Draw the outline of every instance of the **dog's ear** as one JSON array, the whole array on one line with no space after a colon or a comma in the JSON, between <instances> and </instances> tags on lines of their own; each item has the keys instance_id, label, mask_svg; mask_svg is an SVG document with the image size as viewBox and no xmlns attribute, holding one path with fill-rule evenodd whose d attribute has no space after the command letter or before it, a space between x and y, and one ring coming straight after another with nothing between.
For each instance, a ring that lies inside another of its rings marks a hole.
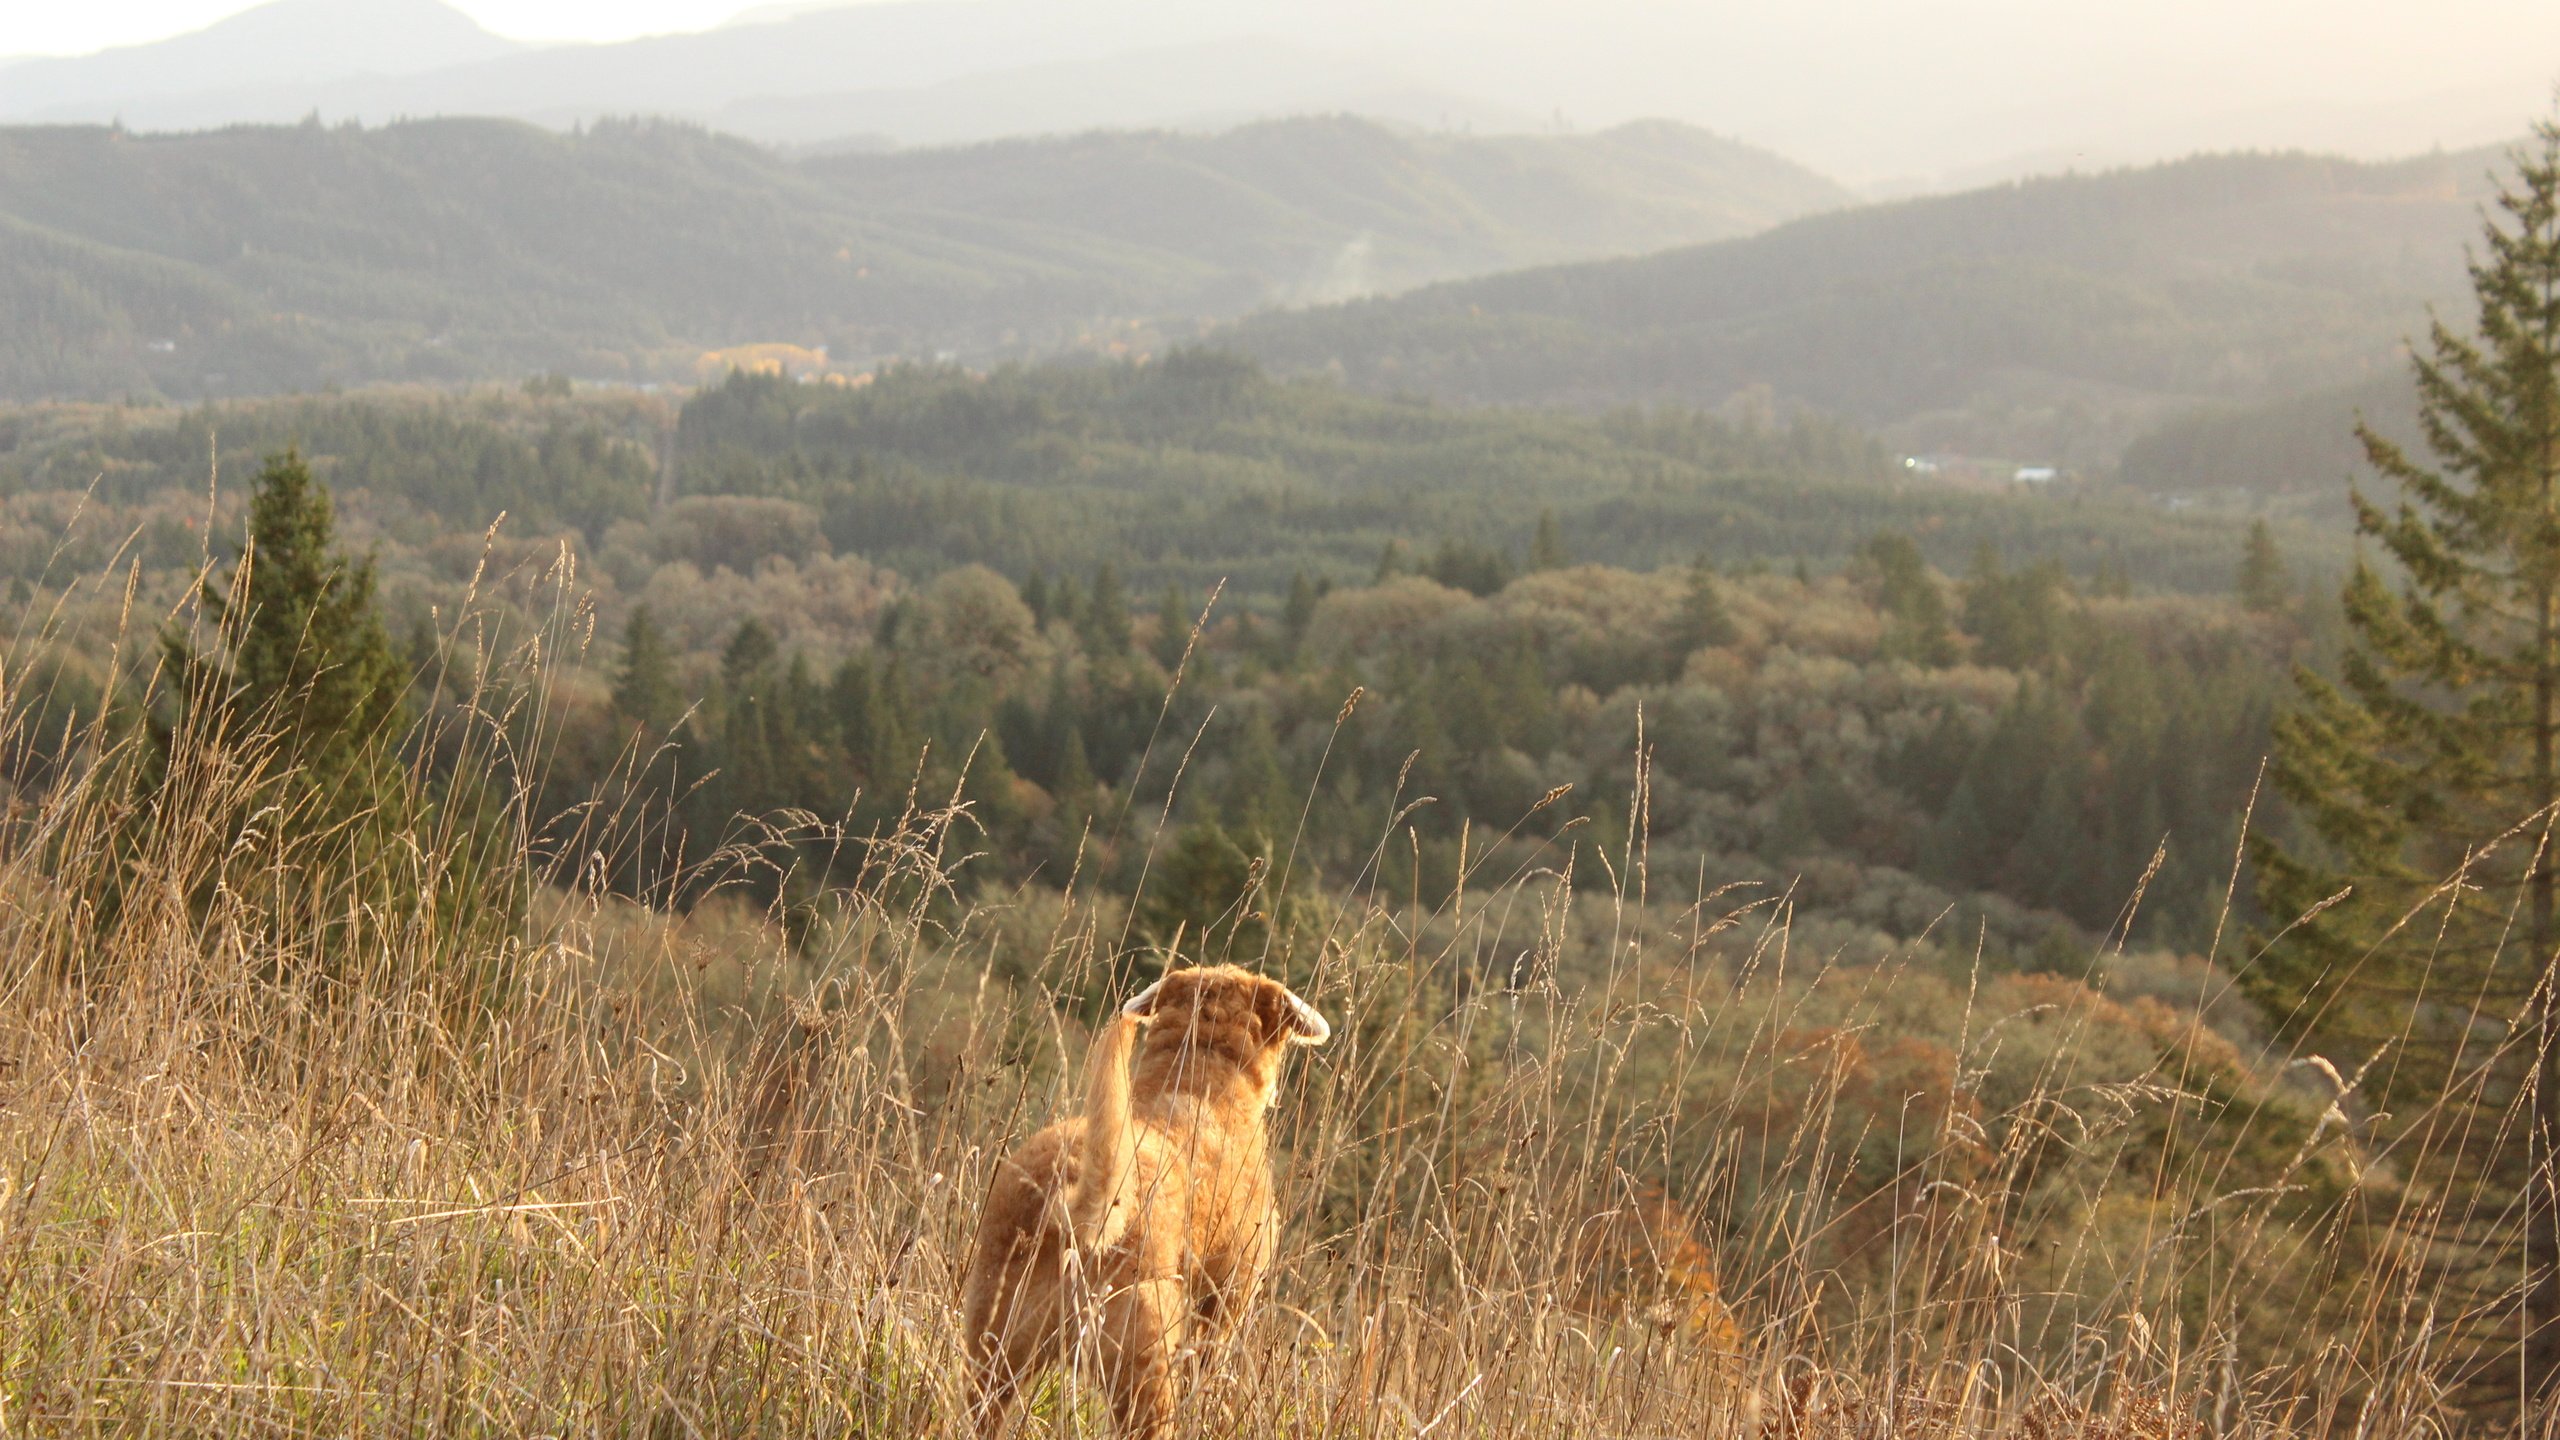
<instances>
[{"instance_id":1,"label":"dog's ear","mask_svg":"<svg viewBox=\"0 0 2560 1440\"><path fill-rule=\"evenodd\" d=\"M1281 994L1288 1008L1289 1037L1290 1043L1312 1046L1324 1044L1330 1037L1330 1025L1322 1015L1298 995L1284 987Z\"/></svg>"},{"instance_id":2,"label":"dog's ear","mask_svg":"<svg viewBox=\"0 0 2560 1440\"><path fill-rule=\"evenodd\" d=\"M1165 981L1161 977L1124 1004L1119 1012L1123 1015L1143 1020L1153 1018L1159 993L1163 987Z\"/></svg>"}]
</instances>

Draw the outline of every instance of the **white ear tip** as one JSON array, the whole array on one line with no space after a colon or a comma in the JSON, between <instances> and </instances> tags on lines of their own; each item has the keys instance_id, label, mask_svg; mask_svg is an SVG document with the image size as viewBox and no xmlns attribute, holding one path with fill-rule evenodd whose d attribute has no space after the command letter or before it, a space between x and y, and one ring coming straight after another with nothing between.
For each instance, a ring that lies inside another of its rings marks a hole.
<instances>
[{"instance_id":1,"label":"white ear tip","mask_svg":"<svg viewBox=\"0 0 2560 1440\"><path fill-rule=\"evenodd\" d=\"M1127 1001L1120 1009L1121 1015L1143 1019L1151 1013L1154 1002L1163 983L1161 978Z\"/></svg>"},{"instance_id":2,"label":"white ear tip","mask_svg":"<svg viewBox=\"0 0 2560 1440\"><path fill-rule=\"evenodd\" d=\"M1296 1019L1296 1034L1292 1037L1295 1043L1312 1046L1324 1044L1330 1038L1331 1028L1325 1018L1310 1005L1291 992L1287 997Z\"/></svg>"}]
</instances>

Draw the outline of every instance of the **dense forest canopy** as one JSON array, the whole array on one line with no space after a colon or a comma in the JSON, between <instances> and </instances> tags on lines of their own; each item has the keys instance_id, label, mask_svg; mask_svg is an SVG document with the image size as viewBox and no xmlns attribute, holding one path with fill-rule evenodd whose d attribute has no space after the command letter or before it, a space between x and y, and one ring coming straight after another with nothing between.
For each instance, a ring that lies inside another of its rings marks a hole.
<instances>
[{"instance_id":1,"label":"dense forest canopy","mask_svg":"<svg viewBox=\"0 0 2560 1440\"><path fill-rule=\"evenodd\" d=\"M21 512L49 516L95 481L104 500L200 505L209 454L241 474L271 451L299 443L366 524L419 553L455 547L505 513L514 538L568 527L603 570L636 596L668 561L741 576L830 554L922 578L954 565L981 563L1018 580L1034 571L1085 574L1107 560L1138 586L1227 584L1247 607L1270 608L1299 571L1339 583L1373 577L1391 550L1418 568L1447 545L1475 548L1516 573L1546 520L1572 557L1648 570L1705 555L1718 567L1841 567L1877 531L1909 531L1941 571L1960 572L1986 540L2008 556L2051 558L2080 581L2209 594L2228 589L2234 544L2229 517L2087 483L1979 491L1915 477L1854 430L1811 417L1767 425L1669 409L1605 414L1465 410L1362 396L1326 382L1276 381L1229 355L1186 351L1157 364L1055 365L973 374L901 368L860 386L814 385L740 374L677 405L628 390L481 390L463 398L407 391L234 403L204 409L38 406L0 414L0 484ZM2295 520L2281 538L2306 570L2341 558L2337 529ZM39 530L21 538L7 573L35 581L54 541Z\"/></svg>"},{"instance_id":2,"label":"dense forest canopy","mask_svg":"<svg viewBox=\"0 0 2560 1440\"><path fill-rule=\"evenodd\" d=\"M1269 377L1232 355L1184 351L1156 364L891 372L858 387L737 374L674 409L655 397L541 384L462 397L396 390L181 410L39 406L2 417L0 581L50 590L87 568L138 561L160 589L184 580L203 551L208 460L234 475L292 443L340 497L347 534L371 553L414 666L440 654L435 621L472 602L534 605L531 574L573 555L595 619L564 749L545 782L560 808L605 782L630 725L667 737L695 865L745 816L780 810L889 819L928 743L930 770L982 799L995 869L1025 880L1075 869L1088 822L1167 800L1149 745L1198 734L1175 810L1211 858L1284 844L1306 799L1303 878L1351 876L1393 796L1433 795L1405 885L1450 886L1462 833L1503 830L1559 785L1623 848L1634 757L1647 756L1652 864L1679 884L1788 886L1802 907L1910 937L1961 904L1983 943L2058 960L2111 930L2164 838L2174 841L2135 931L2185 947L2204 944L2285 661L2311 642L2278 555L2234 604L2244 554L2227 516L2182 515L2090 485L1976 494L1912 478L1852 431L1806 419L1776 429L1669 410L1606 415L1457 411ZM109 683L72 648L53 654L57 732ZM1136 858L1103 832L1088 869L1134 885ZM2295 572L2335 555L2316 531L2284 528ZM1212 588L1220 591L1186 670L1183 655Z\"/></svg>"}]
</instances>

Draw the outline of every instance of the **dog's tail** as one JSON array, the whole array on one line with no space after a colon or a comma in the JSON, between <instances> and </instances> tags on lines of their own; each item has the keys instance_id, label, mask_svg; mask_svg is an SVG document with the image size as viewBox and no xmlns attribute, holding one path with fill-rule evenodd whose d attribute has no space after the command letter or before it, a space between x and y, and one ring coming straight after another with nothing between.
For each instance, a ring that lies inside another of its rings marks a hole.
<instances>
[{"instance_id":1,"label":"dog's tail","mask_svg":"<svg viewBox=\"0 0 2560 1440\"><path fill-rule=\"evenodd\" d=\"M1135 1138L1132 1130L1130 1066L1140 1019L1124 1013L1114 1015L1094 1040L1089 1057L1084 1101L1085 1121L1078 1178L1068 1200L1069 1243L1088 1257L1115 1242L1128 1221L1127 1192L1135 1166Z\"/></svg>"}]
</instances>

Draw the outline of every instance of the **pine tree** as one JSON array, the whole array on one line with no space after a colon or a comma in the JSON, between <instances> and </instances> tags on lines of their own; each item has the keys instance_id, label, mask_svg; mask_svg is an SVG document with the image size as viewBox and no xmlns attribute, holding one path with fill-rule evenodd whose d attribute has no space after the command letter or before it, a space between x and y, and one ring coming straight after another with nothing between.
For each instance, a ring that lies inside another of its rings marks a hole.
<instances>
[{"instance_id":1,"label":"pine tree","mask_svg":"<svg viewBox=\"0 0 2560 1440\"><path fill-rule=\"evenodd\" d=\"M1702 553L1691 564L1686 579L1686 588L1671 626L1672 674L1675 679L1690 654L1696 650L1731 645L1738 635L1722 597L1718 579L1706 555Z\"/></svg>"},{"instance_id":2,"label":"pine tree","mask_svg":"<svg viewBox=\"0 0 2560 1440\"><path fill-rule=\"evenodd\" d=\"M1035 628L1044 630L1052 617L1052 595L1045 570L1035 568L1021 586L1020 593L1022 600L1033 616Z\"/></svg>"},{"instance_id":3,"label":"pine tree","mask_svg":"<svg viewBox=\"0 0 2560 1440\"><path fill-rule=\"evenodd\" d=\"M1048 587L1047 607L1049 616L1056 621L1072 629L1082 626L1085 608L1072 575L1061 574Z\"/></svg>"},{"instance_id":4,"label":"pine tree","mask_svg":"<svg viewBox=\"0 0 2560 1440\"><path fill-rule=\"evenodd\" d=\"M280 728L280 761L332 784L378 768L406 686L378 612L372 562L350 562L335 552L332 501L294 450L271 457L257 478L248 519L248 550L225 584L208 581L202 595L204 614L228 645L214 653L199 652L182 636L168 641L174 672L184 677L187 704L234 724L235 739L252 727Z\"/></svg>"},{"instance_id":5,"label":"pine tree","mask_svg":"<svg viewBox=\"0 0 2560 1440\"><path fill-rule=\"evenodd\" d=\"M612 703L617 713L659 732L675 724L683 705L675 670L675 656L646 606L635 607L626 626L623 660L613 688Z\"/></svg>"},{"instance_id":6,"label":"pine tree","mask_svg":"<svg viewBox=\"0 0 2560 1440\"><path fill-rule=\"evenodd\" d=\"M503 927L516 915L509 888L480 876L497 807L476 789L440 832L447 845L422 868L404 837L426 830L430 818L410 784L398 752L408 684L378 611L373 564L349 560L336 550L331 499L295 451L270 457L255 481L245 551L224 576L207 582L200 599L210 645L178 632L164 638L168 669L175 679L175 713L152 731L142 782L158 792L154 814L181 826L209 820L235 835L259 823L268 830L250 873L203 873L190 888L201 902L217 882L277 912L303 907L330 934L437 905L448 938L470 933L484 920ZM243 789L207 796L173 773L193 751L236 746L260 757ZM213 803L215 812L169 810Z\"/></svg>"},{"instance_id":7,"label":"pine tree","mask_svg":"<svg viewBox=\"0 0 2560 1440\"><path fill-rule=\"evenodd\" d=\"M1391 579L1409 572L1411 567L1401 542L1390 538L1382 547L1372 578L1372 584L1382 584Z\"/></svg>"},{"instance_id":8,"label":"pine tree","mask_svg":"<svg viewBox=\"0 0 2560 1440\"><path fill-rule=\"evenodd\" d=\"M877 719L877 689L873 669L866 654L849 655L839 665L828 686L828 708L835 741L857 770L870 779L869 764Z\"/></svg>"},{"instance_id":9,"label":"pine tree","mask_svg":"<svg viewBox=\"0 0 2560 1440\"><path fill-rule=\"evenodd\" d=\"M1307 920L1307 907L1294 880L1288 892L1277 891L1269 842L1257 837L1238 837L1214 820L1187 824L1167 848L1146 890L1134 903L1133 918L1139 931L1157 946L1170 945L1179 933L1186 957L1201 961L1233 961L1252 965L1275 949L1285 955L1294 934Z\"/></svg>"},{"instance_id":10,"label":"pine tree","mask_svg":"<svg viewBox=\"0 0 2560 1440\"><path fill-rule=\"evenodd\" d=\"M1485 547L1453 539L1444 539L1435 552L1427 569L1430 578L1443 585L1481 597L1493 594L1503 589L1511 580L1509 563L1503 555Z\"/></svg>"},{"instance_id":11,"label":"pine tree","mask_svg":"<svg viewBox=\"0 0 2560 1440\"><path fill-rule=\"evenodd\" d=\"M1872 570L1879 587L1879 603L1889 618L1883 649L1887 656L1924 665L1951 664L1957 651L1944 596L1916 544L1907 536L1895 532L1875 536L1860 551L1861 560Z\"/></svg>"},{"instance_id":12,"label":"pine tree","mask_svg":"<svg viewBox=\"0 0 2560 1440\"><path fill-rule=\"evenodd\" d=\"M723 679L729 691L728 698L733 702L751 695L761 672L778 658L779 646L771 630L758 619L751 616L739 624L724 650L722 663Z\"/></svg>"},{"instance_id":13,"label":"pine tree","mask_svg":"<svg viewBox=\"0 0 2560 1440\"><path fill-rule=\"evenodd\" d=\"M2244 543L2243 557L2238 570L2236 588L2241 604L2248 610L2259 613L2274 613L2285 609L2290 597L2285 566L2267 522L2262 517L2254 520Z\"/></svg>"},{"instance_id":14,"label":"pine tree","mask_svg":"<svg viewBox=\"0 0 2560 1440\"><path fill-rule=\"evenodd\" d=\"M2365 1081L2379 1107L2430 1129L2408 1152L2444 1157L2429 1178L2451 1206L2427 1239L2432 1249L2492 1261L2488 1290L2524 1294L2523 1306L2472 1334L2482 1389L2536 1377L2506 1401L2548 1411L2560 1401L2560 1273L2550 1260L2560 1229L2553 1165L2560 1154L2560 1053L2555 1053L2553 962L2560 940L2549 832L2560 797L2560 124L2544 122L2485 232L2486 254L2471 265L2479 338L2466 340L2439 321L2414 365L2428 461L2360 425L2367 460L2400 491L2394 507L2355 495L2358 530L2397 562L2397 589L2361 554L2343 591L2349 634L2336 681L2302 670L2298 706L2277 723L2276 785L2315 845L2257 844L2263 907L2276 924L2300 920L2241 978L2286 1032L2342 1061L2377 1059ZM2449 1076L2481 1076L2449 1095Z\"/></svg>"},{"instance_id":15,"label":"pine tree","mask_svg":"<svg viewBox=\"0 0 2560 1440\"><path fill-rule=\"evenodd\" d=\"M1293 659L1302 651L1323 594L1302 569L1294 572L1282 619L1283 636L1288 658Z\"/></svg>"},{"instance_id":16,"label":"pine tree","mask_svg":"<svg viewBox=\"0 0 2560 1440\"><path fill-rule=\"evenodd\" d=\"M1987 540L1977 551L1963 591L1963 626L1980 641L1977 658L1988 664L2011 669L2035 668L2057 659L2065 647L2067 623L2064 600L2069 590L2069 580L2057 561L2046 559L2018 572L2003 571L1996 549Z\"/></svg>"},{"instance_id":17,"label":"pine tree","mask_svg":"<svg viewBox=\"0 0 2560 1440\"><path fill-rule=\"evenodd\" d=\"M1154 657L1162 668L1171 673L1181 662L1189 648L1192 618L1179 587L1169 583L1160 602L1156 620L1156 631L1152 646Z\"/></svg>"},{"instance_id":18,"label":"pine tree","mask_svg":"<svg viewBox=\"0 0 2560 1440\"><path fill-rule=\"evenodd\" d=\"M1571 563L1563 541L1557 517L1552 509L1541 510L1535 531L1530 553L1529 567L1533 572L1560 569Z\"/></svg>"},{"instance_id":19,"label":"pine tree","mask_svg":"<svg viewBox=\"0 0 2560 1440\"><path fill-rule=\"evenodd\" d=\"M812 812L835 810L832 782L821 741L828 728L826 694L806 656L795 652L782 673L768 723L780 802Z\"/></svg>"},{"instance_id":20,"label":"pine tree","mask_svg":"<svg viewBox=\"0 0 2560 1440\"><path fill-rule=\"evenodd\" d=\"M1126 596L1115 568L1106 560L1097 568L1090 595L1086 598L1079 616L1080 635L1087 653L1097 658L1116 658L1128 654L1131 644L1131 629Z\"/></svg>"},{"instance_id":21,"label":"pine tree","mask_svg":"<svg viewBox=\"0 0 2560 1440\"><path fill-rule=\"evenodd\" d=\"M1081 728L1070 721L1065 727L1061 743L1055 791L1062 801L1088 806L1099 782L1091 766Z\"/></svg>"},{"instance_id":22,"label":"pine tree","mask_svg":"<svg viewBox=\"0 0 2560 1440\"><path fill-rule=\"evenodd\" d=\"M778 645L769 629L752 616L739 624L723 653L717 756L721 774L714 788L720 809L712 819L720 826L741 815L761 815L785 803L782 764L775 747Z\"/></svg>"},{"instance_id":23,"label":"pine tree","mask_svg":"<svg viewBox=\"0 0 2560 1440\"><path fill-rule=\"evenodd\" d=\"M869 699L867 748L855 754L870 782L870 797L878 812L894 816L904 804L907 791L915 780L925 744L915 702L900 659L893 656L875 672Z\"/></svg>"},{"instance_id":24,"label":"pine tree","mask_svg":"<svg viewBox=\"0 0 2560 1440\"><path fill-rule=\"evenodd\" d=\"M1268 715L1258 710L1250 716L1228 762L1221 807L1235 833L1266 850L1287 843L1295 814L1280 762L1278 738Z\"/></svg>"}]
</instances>

